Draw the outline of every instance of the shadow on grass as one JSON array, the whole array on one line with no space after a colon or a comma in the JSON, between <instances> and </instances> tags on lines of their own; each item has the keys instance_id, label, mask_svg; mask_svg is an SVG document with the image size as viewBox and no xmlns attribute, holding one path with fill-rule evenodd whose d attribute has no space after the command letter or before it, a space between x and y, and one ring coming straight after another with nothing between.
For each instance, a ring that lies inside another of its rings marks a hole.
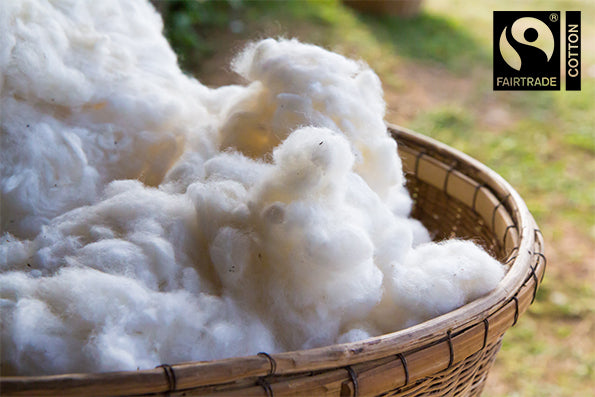
<instances>
[{"instance_id":1,"label":"shadow on grass","mask_svg":"<svg viewBox=\"0 0 595 397\"><path fill-rule=\"evenodd\" d=\"M378 41L393 48L395 54L414 59L418 61L441 64L457 74L467 73L473 68L479 66L489 66L491 62L491 49L480 45L464 27L445 17L423 12L414 17L406 19L389 16L374 16L362 14L358 17L375 36ZM491 26L486 26L486 29L491 29Z\"/></svg>"}]
</instances>

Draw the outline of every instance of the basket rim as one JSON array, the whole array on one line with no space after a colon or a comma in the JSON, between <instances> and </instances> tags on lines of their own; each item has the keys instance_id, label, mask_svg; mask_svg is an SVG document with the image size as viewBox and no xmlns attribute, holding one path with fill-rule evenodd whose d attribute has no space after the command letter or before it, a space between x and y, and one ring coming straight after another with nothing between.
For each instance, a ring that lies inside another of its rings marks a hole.
<instances>
[{"instance_id":1,"label":"basket rim","mask_svg":"<svg viewBox=\"0 0 595 397\"><path fill-rule=\"evenodd\" d=\"M482 184L490 188L512 208L511 214L519 232L519 243L516 257L512 258L508 272L493 291L455 310L408 328L364 340L309 349L269 354L262 352L256 355L207 361L198 361L159 366L153 369L96 373L80 373L34 376L0 376L0 389L22 390L21 386L27 384L28 390L58 390L63 387L79 393L91 384L100 384L109 379L122 385L117 389L104 391L109 394L116 392L128 393L122 382L135 381L134 393L163 392L228 382L238 379L271 375L285 375L345 367L395 354L395 345L400 352L411 352L444 341L445 334L452 335L463 332L473 324L480 323L515 299L527 279L527 275L530 270L535 274L531 261L538 238L537 227L525 203L513 187L503 178L485 165L460 151L429 137L387 122L388 132L397 138L419 146L429 146L440 154L464 163L465 167L471 167ZM172 366L176 373L171 380ZM535 290L539 283L535 279ZM179 380L176 389L176 376Z\"/></svg>"}]
</instances>

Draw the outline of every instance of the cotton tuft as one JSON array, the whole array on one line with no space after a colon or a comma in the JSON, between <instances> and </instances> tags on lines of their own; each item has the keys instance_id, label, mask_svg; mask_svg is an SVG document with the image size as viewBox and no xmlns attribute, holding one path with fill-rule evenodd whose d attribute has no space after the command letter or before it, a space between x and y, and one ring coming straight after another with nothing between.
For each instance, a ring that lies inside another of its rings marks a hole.
<instances>
[{"instance_id":1,"label":"cotton tuft","mask_svg":"<svg viewBox=\"0 0 595 397\"><path fill-rule=\"evenodd\" d=\"M426 228L409 217L412 201L406 189L395 141L387 134L381 81L365 64L296 40L268 39L251 44L233 61L233 68L247 84L210 89L180 71L175 55L162 35L162 19L147 1L0 1L1 233L0 251L1 369L6 376L146 369L161 364L287 351L355 341L402 329L448 312L491 291L504 275L506 268L473 243L457 240L433 243Z\"/></svg>"}]
</instances>

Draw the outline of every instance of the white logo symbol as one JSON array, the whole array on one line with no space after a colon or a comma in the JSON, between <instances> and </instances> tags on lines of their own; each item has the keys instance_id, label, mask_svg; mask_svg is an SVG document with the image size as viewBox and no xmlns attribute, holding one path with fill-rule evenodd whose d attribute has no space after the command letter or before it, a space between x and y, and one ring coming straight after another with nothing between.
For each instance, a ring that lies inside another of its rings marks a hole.
<instances>
[{"instance_id":1,"label":"white logo symbol","mask_svg":"<svg viewBox=\"0 0 595 397\"><path fill-rule=\"evenodd\" d=\"M547 25L543 22L535 18L529 17L521 17L512 24L511 31L512 37L519 43L535 47L544 52L547 57L548 63L553 54L555 44L553 34ZM520 71L522 62L519 54L508 41L506 37L507 26L505 27L500 37L499 46L502 57L508 65L518 71ZM527 37L527 33L537 34L537 37Z\"/></svg>"}]
</instances>

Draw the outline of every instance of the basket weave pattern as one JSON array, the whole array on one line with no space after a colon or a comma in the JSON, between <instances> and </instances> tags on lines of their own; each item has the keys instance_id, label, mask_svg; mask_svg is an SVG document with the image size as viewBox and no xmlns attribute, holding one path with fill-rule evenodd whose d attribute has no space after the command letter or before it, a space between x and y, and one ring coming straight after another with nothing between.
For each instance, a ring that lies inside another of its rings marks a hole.
<instances>
[{"instance_id":1,"label":"basket weave pattern","mask_svg":"<svg viewBox=\"0 0 595 397\"><path fill-rule=\"evenodd\" d=\"M542 236L521 198L501 177L473 159L436 141L398 127L389 126L389 131L397 141L409 189L415 202L413 216L420 220L434 235L435 240L454 237L472 239L509 266L508 273L496 289L486 296L447 314L404 330L363 341L308 350L275 354L260 353L253 356L213 361L165 365L149 370L93 374L73 374L33 377L3 377L0 381L0 391L3 396L45 395L49 396L156 395L187 396L199 395L268 396L303 395L312 396L479 396L502 341L503 333L513 325L533 301L545 271Z\"/></svg>"}]
</instances>

